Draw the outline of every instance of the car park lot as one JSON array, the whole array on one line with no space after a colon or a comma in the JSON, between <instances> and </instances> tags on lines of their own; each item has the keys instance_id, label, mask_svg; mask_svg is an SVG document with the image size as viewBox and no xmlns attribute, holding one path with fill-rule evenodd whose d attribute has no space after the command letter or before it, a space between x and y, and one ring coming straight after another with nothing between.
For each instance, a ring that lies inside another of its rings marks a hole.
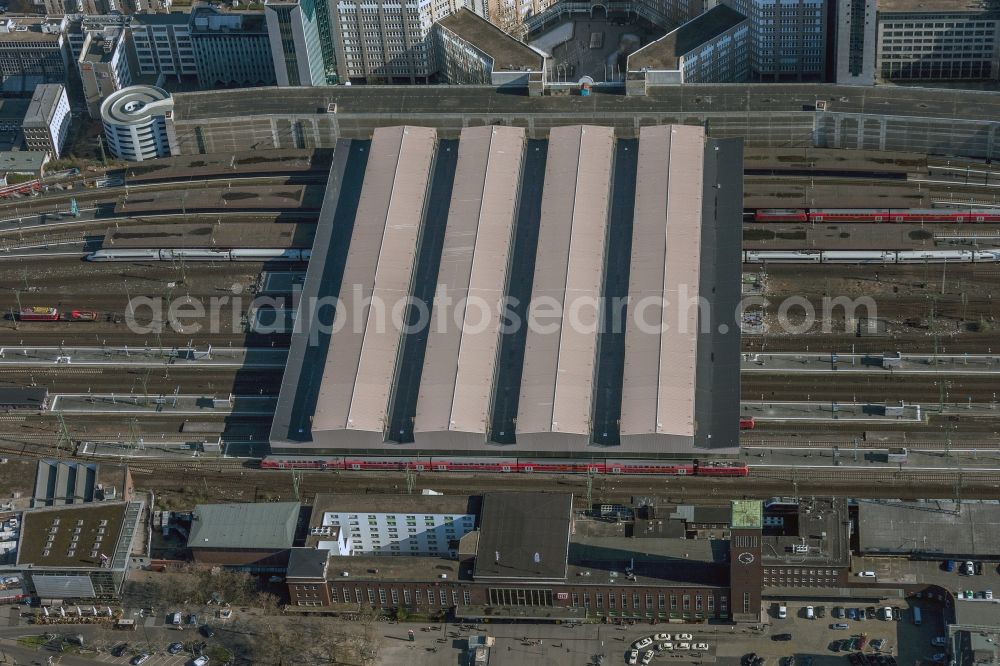
<instances>
[{"instance_id":1,"label":"car park lot","mask_svg":"<svg viewBox=\"0 0 1000 666\"><path fill-rule=\"evenodd\" d=\"M856 647L861 636L865 635L865 646L862 651L867 655L877 654L871 644L878 639L885 640L880 654L893 656L899 665L926 662L942 649L931 645L934 638L946 634L941 605L936 601L915 598L894 600L877 604L849 599L835 604L818 602L787 603L788 617L783 620L776 618L776 603L767 608L771 630L768 636L749 641L752 647L747 650L770 658L811 656L814 666L850 663L845 658L859 650L847 648L845 642L854 638ZM877 618L882 618L885 606L900 608L900 620L871 619L857 620L837 618L834 609L864 609L867 617L869 607L875 609ZM805 608L810 605L816 608L824 607L826 617L810 620L806 618ZM916 626L913 622L913 609L920 606L922 625ZM772 635L792 634L792 641L777 641L769 640ZM833 628L846 623L847 629Z\"/></svg>"}]
</instances>

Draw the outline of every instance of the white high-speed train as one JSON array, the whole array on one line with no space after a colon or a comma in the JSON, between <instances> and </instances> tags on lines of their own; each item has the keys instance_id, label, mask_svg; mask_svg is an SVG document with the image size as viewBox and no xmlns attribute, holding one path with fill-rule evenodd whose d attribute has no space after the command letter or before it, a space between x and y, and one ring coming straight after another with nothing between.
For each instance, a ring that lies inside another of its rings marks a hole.
<instances>
[{"instance_id":1,"label":"white high-speed train","mask_svg":"<svg viewBox=\"0 0 1000 666\"><path fill-rule=\"evenodd\" d=\"M311 250L291 249L236 249L226 250L210 248L176 248L174 249L104 249L96 251L86 256L87 261L119 262L152 261L251 261L306 262L310 259Z\"/></svg>"},{"instance_id":2,"label":"white high-speed train","mask_svg":"<svg viewBox=\"0 0 1000 666\"><path fill-rule=\"evenodd\" d=\"M1000 263L1000 250L924 250L902 251L891 250L869 251L809 250L793 251L762 251L750 250L743 252L743 260L745 264L779 263L799 264L803 263L842 264L913 264L936 263Z\"/></svg>"}]
</instances>

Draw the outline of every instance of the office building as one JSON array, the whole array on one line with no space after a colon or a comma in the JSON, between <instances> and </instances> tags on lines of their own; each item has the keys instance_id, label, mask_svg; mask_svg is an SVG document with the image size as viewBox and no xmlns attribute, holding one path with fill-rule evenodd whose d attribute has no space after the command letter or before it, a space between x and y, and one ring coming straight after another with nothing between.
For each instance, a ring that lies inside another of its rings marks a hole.
<instances>
[{"instance_id":1,"label":"office building","mask_svg":"<svg viewBox=\"0 0 1000 666\"><path fill-rule=\"evenodd\" d=\"M99 118L101 101L114 92L131 85L132 79L126 52L126 35L122 32L106 38L101 33L87 32L81 51L76 61L88 112L92 118Z\"/></svg>"},{"instance_id":2,"label":"office building","mask_svg":"<svg viewBox=\"0 0 1000 666\"><path fill-rule=\"evenodd\" d=\"M835 82L847 85L873 85L875 80L877 28L876 0L843 0L837 4L835 55Z\"/></svg>"},{"instance_id":3,"label":"office building","mask_svg":"<svg viewBox=\"0 0 1000 666\"><path fill-rule=\"evenodd\" d=\"M336 35L338 71L341 79L359 83L428 83L438 70L431 36L433 24L465 6L465 0L409 0L399 3L377 1L371 4L363 4L341 0L332 2L336 10L334 26Z\"/></svg>"},{"instance_id":4,"label":"office building","mask_svg":"<svg viewBox=\"0 0 1000 666\"><path fill-rule=\"evenodd\" d=\"M66 88L60 84L43 84L36 87L22 125L26 144L29 150L48 151L55 159L61 157L69 133L72 118Z\"/></svg>"},{"instance_id":5,"label":"office building","mask_svg":"<svg viewBox=\"0 0 1000 666\"><path fill-rule=\"evenodd\" d=\"M750 54L749 63L752 81L775 81L802 82L823 81L826 76L827 16L828 2L833 0L721 0L726 4L748 18Z\"/></svg>"},{"instance_id":6,"label":"office building","mask_svg":"<svg viewBox=\"0 0 1000 666\"><path fill-rule=\"evenodd\" d=\"M749 23L742 14L724 5L719 5L661 38L642 47L628 57L626 90L632 94L645 94L647 86L671 84L737 82L746 81L749 75L748 59L749 51Z\"/></svg>"},{"instance_id":7,"label":"office building","mask_svg":"<svg viewBox=\"0 0 1000 666\"><path fill-rule=\"evenodd\" d=\"M277 84L265 17L261 12L221 12L210 7L196 7L191 14L190 36L196 63L198 82L200 88L265 86Z\"/></svg>"},{"instance_id":8,"label":"office building","mask_svg":"<svg viewBox=\"0 0 1000 666\"><path fill-rule=\"evenodd\" d=\"M94 503L77 506L44 508L25 511L20 522L20 532L14 564L0 569L0 573L11 572L21 574L25 592L47 604L56 599L66 603L83 603L90 604L115 601L119 598L128 573L133 549L143 540L135 535L143 529L141 519L145 505L140 501Z\"/></svg>"},{"instance_id":9,"label":"office building","mask_svg":"<svg viewBox=\"0 0 1000 666\"><path fill-rule=\"evenodd\" d=\"M337 65L333 42L331 8L329 0L283 0L279 2L268 2L265 6L265 17L276 79L279 86L318 86L336 83Z\"/></svg>"},{"instance_id":10,"label":"office building","mask_svg":"<svg viewBox=\"0 0 1000 666\"><path fill-rule=\"evenodd\" d=\"M492 85L498 87L528 88L531 94L541 95L544 84L544 55L519 41L468 9L462 8L435 24L435 38L439 75L442 81L449 84Z\"/></svg>"},{"instance_id":11,"label":"office building","mask_svg":"<svg viewBox=\"0 0 1000 666\"><path fill-rule=\"evenodd\" d=\"M186 79L194 80L198 73L197 64L191 41L190 14L184 13L171 13L167 14L137 14L132 17L130 28L139 76L162 76L179 81Z\"/></svg>"},{"instance_id":12,"label":"office building","mask_svg":"<svg viewBox=\"0 0 1000 666\"><path fill-rule=\"evenodd\" d=\"M884 81L956 80L997 80L1000 76L1000 3L995 0L878 0L878 12L876 69L878 78Z\"/></svg>"},{"instance_id":13,"label":"office building","mask_svg":"<svg viewBox=\"0 0 1000 666\"><path fill-rule=\"evenodd\" d=\"M140 161L171 155L171 147L167 132L166 123L173 111L173 100L165 90L152 86L135 85L118 91L105 98L100 107L100 111L107 148L117 158L132 161Z\"/></svg>"},{"instance_id":14,"label":"office building","mask_svg":"<svg viewBox=\"0 0 1000 666\"><path fill-rule=\"evenodd\" d=\"M3 91L9 93L31 93L37 85L45 83L65 83L67 76L67 54L64 30L67 23L65 17L49 18L7 16L0 18L0 75L3 81Z\"/></svg>"}]
</instances>

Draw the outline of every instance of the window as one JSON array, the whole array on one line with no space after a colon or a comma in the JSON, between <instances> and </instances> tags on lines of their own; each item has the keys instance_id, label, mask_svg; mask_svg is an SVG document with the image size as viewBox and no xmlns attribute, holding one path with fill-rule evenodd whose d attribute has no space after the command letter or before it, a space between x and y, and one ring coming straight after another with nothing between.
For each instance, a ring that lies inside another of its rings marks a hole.
<instances>
[{"instance_id":1,"label":"window","mask_svg":"<svg viewBox=\"0 0 1000 666\"><path fill-rule=\"evenodd\" d=\"M471 596L470 591L467 590L463 591L463 601L464 605L470 605L471 603Z\"/></svg>"},{"instance_id":2,"label":"window","mask_svg":"<svg viewBox=\"0 0 1000 666\"><path fill-rule=\"evenodd\" d=\"M379 597L379 601L382 606L385 606L386 602L386 594L384 589L379 589L378 593Z\"/></svg>"},{"instance_id":3,"label":"window","mask_svg":"<svg viewBox=\"0 0 1000 666\"><path fill-rule=\"evenodd\" d=\"M695 611L703 611L703 595L699 594L696 597Z\"/></svg>"},{"instance_id":4,"label":"window","mask_svg":"<svg viewBox=\"0 0 1000 666\"><path fill-rule=\"evenodd\" d=\"M691 607L691 599L689 594L683 594L683 611L690 611Z\"/></svg>"},{"instance_id":5,"label":"window","mask_svg":"<svg viewBox=\"0 0 1000 666\"><path fill-rule=\"evenodd\" d=\"M640 597L638 593L633 593L633 610L639 610L640 608Z\"/></svg>"},{"instance_id":6,"label":"window","mask_svg":"<svg viewBox=\"0 0 1000 666\"><path fill-rule=\"evenodd\" d=\"M367 588L367 594L368 600L370 604L374 604L375 603L375 599L374 590L371 588Z\"/></svg>"},{"instance_id":7,"label":"window","mask_svg":"<svg viewBox=\"0 0 1000 666\"><path fill-rule=\"evenodd\" d=\"M657 603L658 601L658 610L662 610L661 611L665 609L665 596L663 593L659 593L658 596Z\"/></svg>"},{"instance_id":8,"label":"window","mask_svg":"<svg viewBox=\"0 0 1000 666\"><path fill-rule=\"evenodd\" d=\"M744 592L743 599L743 603L744 613L750 613L750 592Z\"/></svg>"},{"instance_id":9,"label":"window","mask_svg":"<svg viewBox=\"0 0 1000 666\"><path fill-rule=\"evenodd\" d=\"M596 595L596 607L599 608L603 608L603 593L601 592L597 592Z\"/></svg>"},{"instance_id":10,"label":"window","mask_svg":"<svg viewBox=\"0 0 1000 666\"><path fill-rule=\"evenodd\" d=\"M404 604L408 606L411 605L411 594L409 589L404 588L403 595L404 600Z\"/></svg>"},{"instance_id":11,"label":"window","mask_svg":"<svg viewBox=\"0 0 1000 666\"><path fill-rule=\"evenodd\" d=\"M447 606L448 604L446 591L442 589L439 594L440 606Z\"/></svg>"}]
</instances>

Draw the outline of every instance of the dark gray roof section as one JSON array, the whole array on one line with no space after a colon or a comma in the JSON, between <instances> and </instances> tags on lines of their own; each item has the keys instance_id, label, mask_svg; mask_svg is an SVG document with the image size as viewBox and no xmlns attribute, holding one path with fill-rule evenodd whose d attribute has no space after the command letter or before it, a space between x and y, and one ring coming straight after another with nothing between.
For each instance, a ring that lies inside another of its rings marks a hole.
<instances>
[{"instance_id":1,"label":"dark gray roof section","mask_svg":"<svg viewBox=\"0 0 1000 666\"><path fill-rule=\"evenodd\" d=\"M24 126L29 127L47 127L55 112L60 99L66 90L62 84L51 83L53 84L41 84L36 87L29 104L28 109L24 116Z\"/></svg>"},{"instance_id":2,"label":"dark gray roof section","mask_svg":"<svg viewBox=\"0 0 1000 666\"><path fill-rule=\"evenodd\" d=\"M85 463L61 460L39 460L36 470L35 488L32 503L32 507L67 505L93 501L99 466L95 463Z\"/></svg>"},{"instance_id":3,"label":"dark gray roof section","mask_svg":"<svg viewBox=\"0 0 1000 666\"><path fill-rule=\"evenodd\" d=\"M48 395L48 389L44 387L5 387L0 389L0 407L11 408L41 409L44 408Z\"/></svg>"},{"instance_id":4,"label":"dark gray roof section","mask_svg":"<svg viewBox=\"0 0 1000 666\"><path fill-rule=\"evenodd\" d=\"M860 87L825 84L756 83L750 84L693 84L652 89L646 97L598 94L576 99L569 106L563 96L527 96L489 86L396 86L268 87L174 94L174 120L178 124L201 119L232 119L254 115L327 114L329 104L336 103L337 124L343 138L369 138L372 127L404 123L427 123L443 129L451 127L449 136L454 136L473 119L502 118L505 124L530 127L529 138L543 138L550 127L578 123L614 125L621 136L632 136L639 125L661 124L683 115L691 115L690 124L712 113L757 117L784 112L812 118L817 114L809 109L818 99L833 100L827 110L843 113L871 112L872 108L891 109L892 116L996 121L1000 114L1000 95L991 92L897 86Z\"/></svg>"},{"instance_id":5,"label":"dark gray roof section","mask_svg":"<svg viewBox=\"0 0 1000 666\"><path fill-rule=\"evenodd\" d=\"M286 573L286 579L317 579L321 580L325 578L329 556L329 551L325 549L299 547L290 549Z\"/></svg>"},{"instance_id":6,"label":"dark gray roof section","mask_svg":"<svg viewBox=\"0 0 1000 666\"><path fill-rule=\"evenodd\" d=\"M316 228L312 252L299 302L298 327L292 338L271 430L271 442L307 442L312 440L311 424L329 344L334 308L312 309L309 304L338 296L345 263L369 153L370 142L342 140L337 145Z\"/></svg>"},{"instance_id":7,"label":"dark gray roof section","mask_svg":"<svg viewBox=\"0 0 1000 666\"><path fill-rule=\"evenodd\" d=\"M188 542L188 548L275 550L290 548L293 544L300 508L300 502L269 503L200 504L196 506Z\"/></svg>"},{"instance_id":8,"label":"dark gray roof section","mask_svg":"<svg viewBox=\"0 0 1000 666\"><path fill-rule=\"evenodd\" d=\"M740 356L741 334L736 312L741 295L742 248L743 146L741 139L707 140L705 148L702 240L699 295L710 307L709 325L699 333L696 383L696 422L698 426L694 442L695 449L710 449L715 453L736 455L739 446L740 374Z\"/></svg>"},{"instance_id":9,"label":"dark gray roof section","mask_svg":"<svg viewBox=\"0 0 1000 666\"><path fill-rule=\"evenodd\" d=\"M448 30L492 58L494 71L542 71L544 59L541 54L522 42L515 39L493 24L466 8L462 8L437 22L439 26Z\"/></svg>"},{"instance_id":10,"label":"dark gray roof section","mask_svg":"<svg viewBox=\"0 0 1000 666\"><path fill-rule=\"evenodd\" d=\"M481 579L563 580L566 576L572 514L572 494L531 492L487 493L484 500L474 578Z\"/></svg>"},{"instance_id":11,"label":"dark gray roof section","mask_svg":"<svg viewBox=\"0 0 1000 666\"><path fill-rule=\"evenodd\" d=\"M745 16L725 5L720 4L657 40L645 46L628 57L628 69L632 71L647 68L655 70L676 70L679 66L679 59L708 41L721 35L746 20Z\"/></svg>"},{"instance_id":12,"label":"dark gray roof section","mask_svg":"<svg viewBox=\"0 0 1000 666\"><path fill-rule=\"evenodd\" d=\"M872 555L880 554L938 558L995 558L1000 549L1000 504L996 501L964 501L959 504L949 500L930 500L919 502L902 502L887 500L858 500L859 544L861 553Z\"/></svg>"},{"instance_id":13,"label":"dark gray roof section","mask_svg":"<svg viewBox=\"0 0 1000 666\"><path fill-rule=\"evenodd\" d=\"M481 497L460 495L415 495L369 494L360 495L346 494L332 494L320 493L315 496L310 522L312 526L322 524L323 514L327 512L353 512L369 514L384 513L465 514L477 515L481 505Z\"/></svg>"}]
</instances>

